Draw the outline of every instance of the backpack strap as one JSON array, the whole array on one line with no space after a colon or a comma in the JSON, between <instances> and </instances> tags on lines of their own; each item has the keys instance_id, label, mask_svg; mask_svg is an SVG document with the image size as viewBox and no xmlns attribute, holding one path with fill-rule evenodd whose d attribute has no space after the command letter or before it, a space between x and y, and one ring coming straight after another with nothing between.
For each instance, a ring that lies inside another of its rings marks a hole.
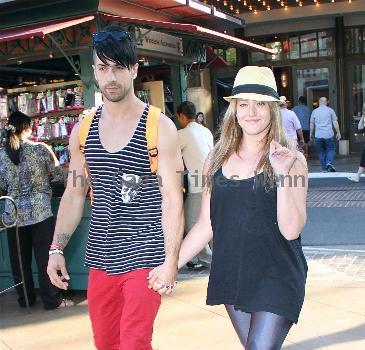
<instances>
[{"instance_id":1,"label":"backpack strap","mask_svg":"<svg viewBox=\"0 0 365 350\"><path fill-rule=\"evenodd\" d=\"M78 133L78 137L80 146L80 151L84 154L85 147L87 138L93 119L95 115L94 111L88 114L81 120L79 129Z\"/></svg>"},{"instance_id":2,"label":"backpack strap","mask_svg":"<svg viewBox=\"0 0 365 350\"><path fill-rule=\"evenodd\" d=\"M78 133L79 145L80 150L83 155L84 155L86 142L93 119L95 115L95 114L94 110L88 114L80 121L80 125ZM86 181L88 181L89 177L90 177L88 168L86 162L84 158L83 166L85 174ZM90 195L91 203L93 203L93 194L90 180L89 182L90 186Z\"/></svg>"},{"instance_id":3,"label":"backpack strap","mask_svg":"<svg viewBox=\"0 0 365 350\"><path fill-rule=\"evenodd\" d=\"M158 126L161 110L151 105L150 104L147 118L146 127L146 131L147 149L149 154L150 166L151 173L156 174L158 167L158 151L157 147L158 135Z\"/></svg>"}]
</instances>

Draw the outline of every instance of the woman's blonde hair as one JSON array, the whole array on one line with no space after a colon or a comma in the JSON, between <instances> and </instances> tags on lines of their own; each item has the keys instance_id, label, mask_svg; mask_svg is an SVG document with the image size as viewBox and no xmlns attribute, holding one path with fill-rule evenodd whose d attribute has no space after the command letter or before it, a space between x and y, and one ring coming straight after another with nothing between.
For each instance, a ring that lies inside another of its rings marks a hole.
<instances>
[{"instance_id":1,"label":"woman's blonde hair","mask_svg":"<svg viewBox=\"0 0 365 350\"><path fill-rule=\"evenodd\" d=\"M230 103L219 128L220 133L220 137L209 157L206 186L211 191L213 176L223 165L234 152L238 153L244 136L242 129L237 120L237 99L233 99ZM283 127L280 109L277 102L267 102L269 106L271 118L267 133L262 140L262 148L261 146L262 156L258 163L255 174L263 169L265 181L264 183L265 187L273 187L275 184L275 177L269 159L270 144L273 139L285 147L290 147Z\"/></svg>"}]
</instances>

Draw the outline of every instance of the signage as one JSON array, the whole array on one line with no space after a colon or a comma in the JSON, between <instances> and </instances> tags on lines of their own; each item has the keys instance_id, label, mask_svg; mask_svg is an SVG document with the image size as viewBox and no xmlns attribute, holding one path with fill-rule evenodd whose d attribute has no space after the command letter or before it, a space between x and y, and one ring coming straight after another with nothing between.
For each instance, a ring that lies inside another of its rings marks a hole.
<instances>
[{"instance_id":1,"label":"signage","mask_svg":"<svg viewBox=\"0 0 365 350\"><path fill-rule=\"evenodd\" d=\"M137 33L136 37L138 44L138 48L148 50L169 54L179 56L183 56L183 43L182 38L177 37L167 34L154 31L150 31L144 28L140 28Z\"/></svg>"}]
</instances>

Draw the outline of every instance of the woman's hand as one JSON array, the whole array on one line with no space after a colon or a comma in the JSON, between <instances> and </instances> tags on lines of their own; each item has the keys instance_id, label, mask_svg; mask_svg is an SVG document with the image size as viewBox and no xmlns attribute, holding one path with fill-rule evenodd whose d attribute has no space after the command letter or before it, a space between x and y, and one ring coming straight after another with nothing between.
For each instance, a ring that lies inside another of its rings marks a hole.
<instances>
[{"instance_id":1,"label":"woman's hand","mask_svg":"<svg viewBox=\"0 0 365 350\"><path fill-rule=\"evenodd\" d=\"M272 140L270 146L269 159L272 167L275 174L285 175L289 174L290 171L293 166L294 162L298 159L297 156L297 150L296 145L294 141L290 148L285 147L276 141Z\"/></svg>"}]
</instances>

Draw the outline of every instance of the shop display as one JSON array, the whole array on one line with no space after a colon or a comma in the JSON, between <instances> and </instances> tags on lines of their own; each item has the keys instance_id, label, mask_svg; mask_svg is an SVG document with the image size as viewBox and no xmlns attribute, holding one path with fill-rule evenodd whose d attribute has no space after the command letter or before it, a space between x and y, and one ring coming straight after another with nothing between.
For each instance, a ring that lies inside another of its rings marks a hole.
<instances>
[{"instance_id":1,"label":"shop display","mask_svg":"<svg viewBox=\"0 0 365 350\"><path fill-rule=\"evenodd\" d=\"M54 152L62 165L67 165L70 158L68 146L68 142L74 125L78 122L84 108L83 103L83 90L81 86L76 86L64 88L59 86L52 88L52 84L44 85L44 92L41 85L33 89L29 86L29 91L23 91L23 89L14 89L6 96L0 97L0 132L6 125L9 114L17 110L31 117L32 140L36 142L44 142L51 146Z\"/></svg>"}]
</instances>

